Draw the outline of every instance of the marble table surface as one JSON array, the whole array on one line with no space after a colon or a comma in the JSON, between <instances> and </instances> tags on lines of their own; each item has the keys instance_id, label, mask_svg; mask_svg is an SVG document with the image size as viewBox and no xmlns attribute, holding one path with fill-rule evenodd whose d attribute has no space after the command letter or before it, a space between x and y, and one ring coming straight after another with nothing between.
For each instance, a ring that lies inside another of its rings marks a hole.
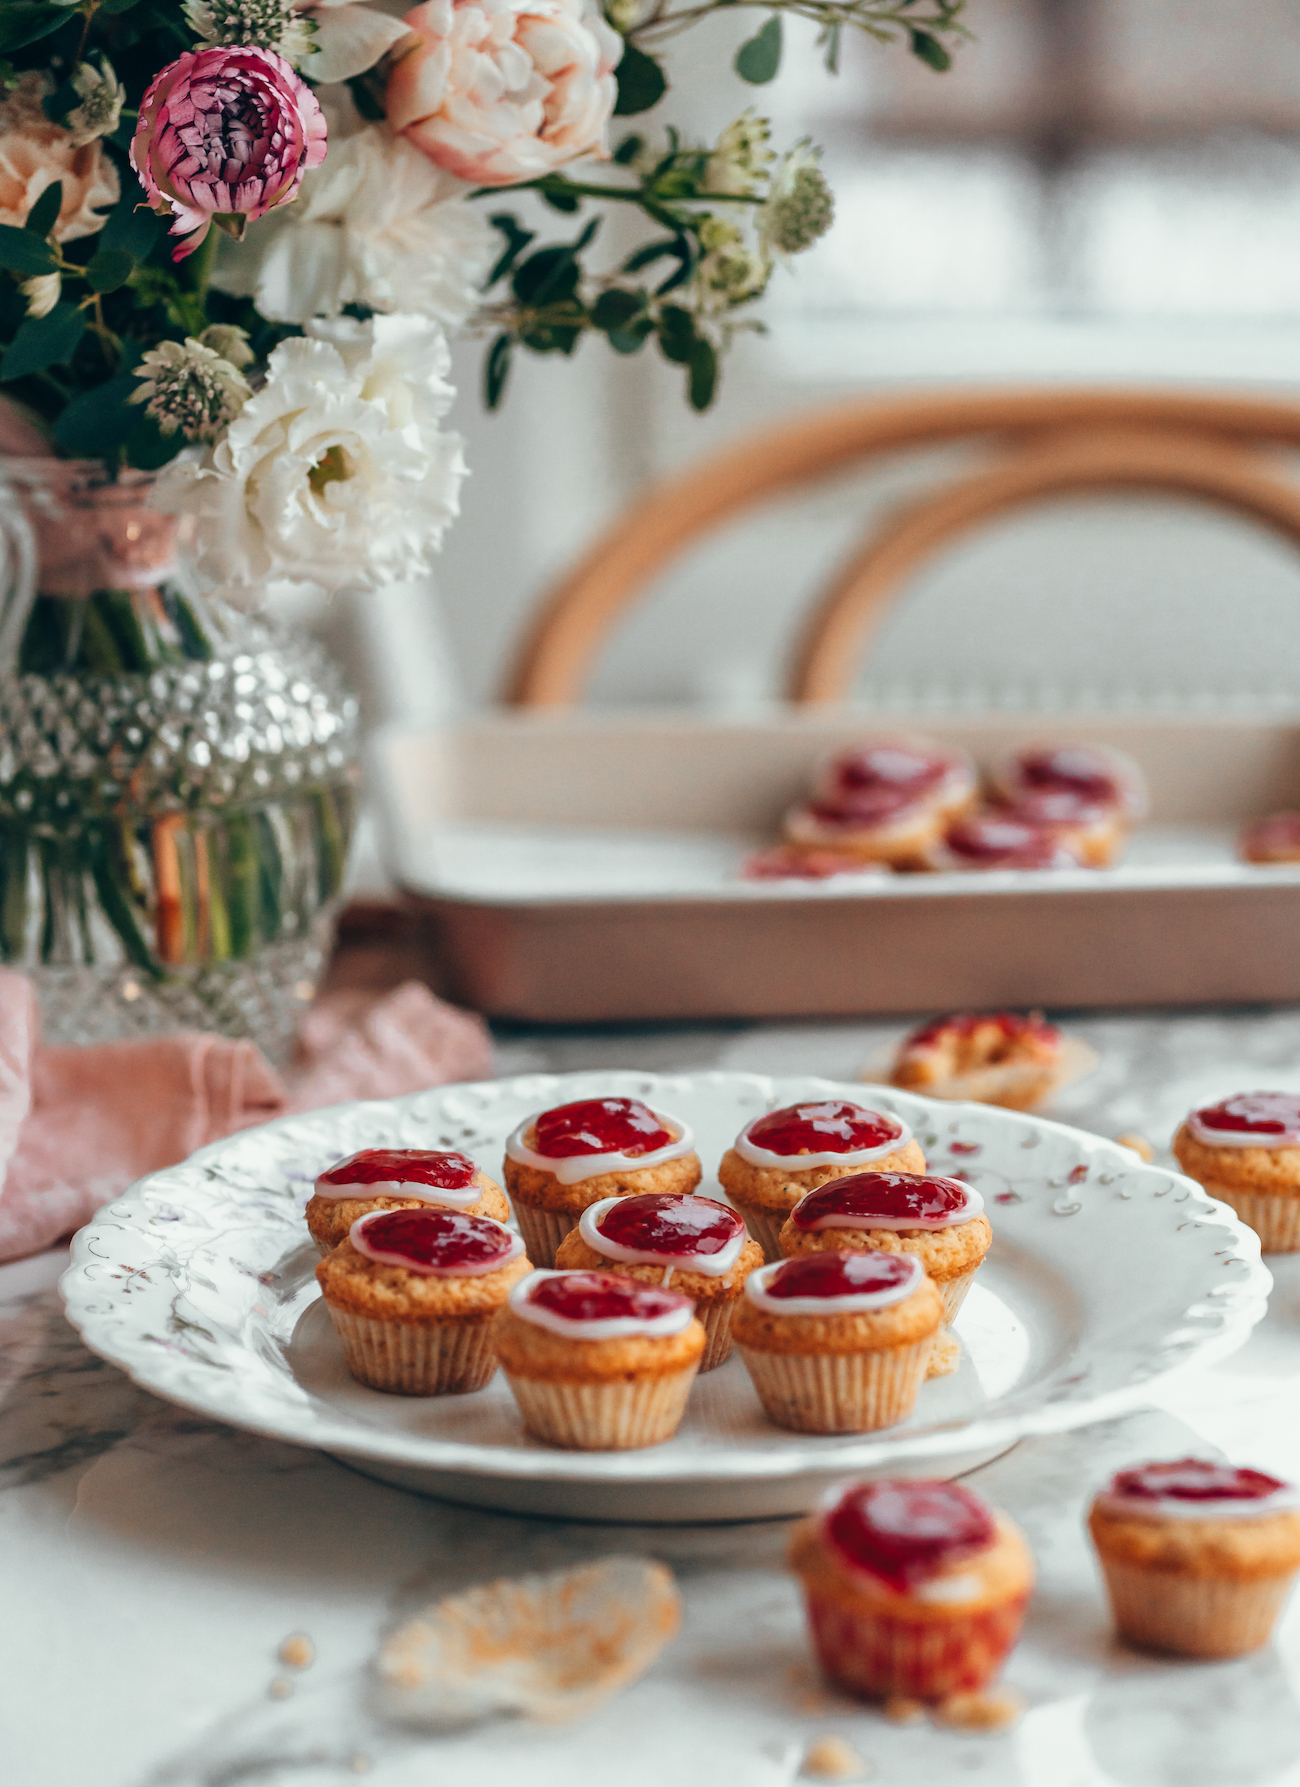
<instances>
[{"instance_id":1,"label":"marble table surface","mask_svg":"<svg viewBox=\"0 0 1300 1787\"><path fill-rule=\"evenodd\" d=\"M231 1431L162 1403L86 1352L62 1317L54 1283L65 1257L58 1252L0 1270L0 1781L19 1787L319 1787L364 1777L391 1787L778 1787L797 1778L805 1744L828 1733L847 1737L881 1787L1273 1787L1300 1782L1300 1599L1281 1623L1275 1646L1245 1661L1203 1665L1146 1659L1115 1644L1080 1520L1086 1488L1109 1469L1142 1456L1211 1450L1300 1480L1300 1256L1271 1261L1277 1283L1267 1317L1243 1349L1214 1369L1190 1369L1157 1389L1147 1410L1074 1434L1023 1444L971 1479L1025 1527L1039 1560L1040 1583L1007 1678L1027 1707L1016 1728L994 1736L896 1724L822 1690L809 1663L795 1588L781 1565L788 1524L632 1529L537 1521L449 1507L383 1486L326 1457ZM663 1558L676 1570L687 1609L682 1633L643 1680L577 1727L541 1729L505 1721L438 1738L378 1722L369 1709L366 1668L385 1629L429 1599L475 1581L631 1549ZM1060 1096L1051 1114L1108 1135L1140 1131L1162 1150L1189 1106L1250 1085L1300 1089L1300 1011L1080 1020L1067 1026L1100 1051L1098 1071ZM897 1026L850 1023L503 1037L500 1071L630 1066L665 1071L718 1067L851 1078L897 1034ZM280 1643L293 1632L309 1635L316 1660L296 1673L278 1661Z\"/></svg>"}]
</instances>

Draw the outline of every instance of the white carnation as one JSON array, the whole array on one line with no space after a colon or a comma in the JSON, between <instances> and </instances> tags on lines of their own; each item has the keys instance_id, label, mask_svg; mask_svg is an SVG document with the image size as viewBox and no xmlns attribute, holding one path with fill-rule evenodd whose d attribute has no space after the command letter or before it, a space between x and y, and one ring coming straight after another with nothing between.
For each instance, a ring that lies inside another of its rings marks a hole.
<instances>
[{"instance_id":1,"label":"white carnation","mask_svg":"<svg viewBox=\"0 0 1300 1787\"><path fill-rule=\"evenodd\" d=\"M196 461L174 461L160 476L156 500L163 509L196 517L198 572L215 592L240 607L255 607L269 578L314 583L330 593L343 588L370 590L426 572L457 507L464 467L460 439L439 427L453 399L445 335L437 323L410 314L307 324L307 337L283 341L270 356L267 383L241 408L222 441Z\"/></svg>"},{"instance_id":2,"label":"white carnation","mask_svg":"<svg viewBox=\"0 0 1300 1787\"><path fill-rule=\"evenodd\" d=\"M457 330L478 306L481 286L499 244L487 219L461 196L466 189L380 123L331 144L327 161L304 177L296 203L270 215L236 247L224 248L214 283L233 295L253 297L260 313L271 320L301 324L313 317L335 317L349 304L385 313L418 313Z\"/></svg>"}]
</instances>

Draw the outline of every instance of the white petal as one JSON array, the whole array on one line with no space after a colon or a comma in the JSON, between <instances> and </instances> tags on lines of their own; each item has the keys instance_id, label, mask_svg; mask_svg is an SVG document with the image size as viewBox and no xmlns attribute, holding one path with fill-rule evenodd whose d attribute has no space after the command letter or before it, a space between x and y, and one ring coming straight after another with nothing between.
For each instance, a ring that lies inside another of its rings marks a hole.
<instances>
[{"instance_id":1,"label":"white petal","mask_svg":"<svg viewBox=\"0 0 1300 1787\"><path fill-rule=\"evenodd\" d=\"M299 69L303 75L318 83L332 83L347 80L368 71L395 44L410 35L409 28L401 21L362 5L346 3L331 5L314 13L318 29L313 52L300 60Z\"/></svg>"}]
</instances>

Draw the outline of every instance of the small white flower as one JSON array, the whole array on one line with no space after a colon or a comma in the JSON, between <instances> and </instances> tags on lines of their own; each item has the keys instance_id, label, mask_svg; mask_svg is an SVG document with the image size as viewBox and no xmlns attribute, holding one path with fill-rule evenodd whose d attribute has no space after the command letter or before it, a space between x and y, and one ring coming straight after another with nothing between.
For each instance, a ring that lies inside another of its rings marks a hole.
<instances>
[{"instance_id":1,"label":"small white flower","mask_svg":"<svg viewBox=\"0 0 1300 1787\"><path fill-rule=\"evenodd\" d=\"M100 54L98 70L89 63L79 63L71 77L71 84L82 102L66 116L65 122L73 147L82 147L98 139L112 134L117 129L126 95L125 87L118 79L106 56Z\"/></svg>"},{"instance_id":2,"label":"small white flower","mask_svg":"<svg viewBox=\"0 0 1300 1787\"><path fill-rule=\"evenodd\" d=\"M21 283L21 290L28 300L26 313L29 318L38 319L49 314L58 302L61 294L61 275L57 270L43 275L35 276Z\"/></svg>"},{"instance_id":3,"label":"small white flower","mask_svg":"<svg viewBox=\"0 0 1300 1787\"><path fill-rule=\"evenodd\" d=\"M218 445L197 462L174 461L161 473L156 501L165 509L196 516L198 572L217 593L240 607L254 606L271 578L315 583L327 591L375 588L424 573L459 505L459 488L465 472L460 441L439 426L455 394L447 381L449 354L442 328L424 317L395 314L361 323L350 319L308 323L306 337L285 340L271 354L266 384L246 403Z\"/></svg>"},{"instance_id":4,"label":"small white flower","mask_svg":"<svg viewBox=\"0 0 1300 1787\"><path fill-rule=\"evenodd\" d=\"M821 152L804 138L787 153L773 179L766 202L759 208L756 222L760 239L769 254L782 258L804 251L830 229L834 213L833 194L818 164Z\"/></svg>"},{"instance_id":5,"label":"small white flower","mask_svg":"<svg viewBox=\"0 0 1300 1787\"><path fill-rule=\"evenodd\" d=\"M724 311L754 300L765 291L772 272L772 263L766 256L751 249L741 228L723 219L707 217L702 220L699 231L700 244L705 251L695 275L695 284L705 309L713 312Z\"/></svg>"},{"instance_id":6,"label":"small white flower","mask_svg":"<svg viewBox=\"0 0 1300 1787\"><path fill-rule=\"evenodd\" d=\"M144 355L135 373L143 381L128 401L146 404L146 414L157 421L164 435L180 430L189 442L212 442L223 427L237 415L252 393L238 368L199 341L188 337L183 345L169 340Z\"/></svg>"},{"instance_id":7,"label":"small white flower","mask_svg":"<svg viewBox=\"0 0 1300 1787\"><path fill-rule=\"evenodd\" d=\"M356 0L185 0L184 15L196 35L210 43L253 46L277 52L315 82L328 84L347 80L368 70L395 44L411 34L405 23Z\"/></svg>"},{"instance_id":8,"label":"small white flower","mask_svg":"<svg viewBox=\"0 0 1300 1787\"><path fill-rule=\"evenodd\" d=\"M452 330L460 327L481 302L480 286L498 249L495 234L485 218L461 196L466 189L380 123L333 141L325 164L305 175L296 203L266 217L238 248L224 244L213 283L232 295L253 297L260 313L270 320L303 324L314 316L338 316L349 303L375 311L425 314Z\"/></svg>"},{"instance_id":9,"label":"small white flower","mask_svg":"<svg viewBox=\"0 0 1300 1787\"><path fill-rule=\"evenodd\" d=\"M183 9L187 21L196 36L209 43L255 47L279 54L294 65L313 49L314 25L295 11L293 0L187 0Z\"/></svg>"},{"instance_id":10,"label":"small white flower","mask_svg":"<svg viewBox=\"0 0 1300 1787\"><path fill-rule=\"evenodd\" d=\"M203 330L197 338L199 344L215 353L232 366L241 370L252 363L255 358L246 331L236 325L214 324Z\"/></svg>"},{"instance_id":11,"label":"small white flower","mask_svg":"<svg viewBox=\"0 0 1300 1787\"><path fill-rule=\"evenodd\" d=\"M704 190L710 193L734 195L752 194L758 190L776 154L769 147L770 123L750 107L722 133L706 164Z\"/></svg>"}]
</instances>

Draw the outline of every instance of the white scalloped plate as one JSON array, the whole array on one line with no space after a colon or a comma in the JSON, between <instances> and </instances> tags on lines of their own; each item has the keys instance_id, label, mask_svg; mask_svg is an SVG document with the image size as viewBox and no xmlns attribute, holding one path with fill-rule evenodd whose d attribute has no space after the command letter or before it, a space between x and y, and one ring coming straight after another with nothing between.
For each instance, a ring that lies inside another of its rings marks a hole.
<instances>
[{"instance_id":1,"label":"white scalloped plate","mask_svg":"<svg viewBox=\"0 0 1300 1787\"><path fill-rule=\"evenodd\" d=\"M537 1513L630 1521L752 1518L801 1511L835 1478L885 1470L948 1476L1001 1452L1022 1436L1081 1426L1133 1406L1163 1373L1230 1353L1262 1315L1271 1282L1253 1232L1187 1178L1147 1165L1116 1144L1040 1119L977 1105L938 1104L886 1088L720 1072L665 1076L619 1070L469 1084L279 1120L200 1150L188 1162L140 1181L78 1234L61 1286L69 1317L88 1345L158 1395L236 1426L334 1453L385 1479L463 1502ZM710 1173L742 1125L760 1111L813 1096L840 1096L892 1109L911 1124L936 1171L962 1171L983 1193L996 1238L956 1326L965 1348L958 1372L925 1385L909 1422L875 1435L820 1438L788 1434L767 1425L739 1359L698 1380L683 1428L669 1444L635 1453L573 1454L547 1448L523 1435L504 1379L469 1397L406 1400L365 1390L348 1377L313 1275L317 1257L300 1214L318 1171L363 1145L457 1146L498 1178L505 1136L529 1111L586 1096L639 1096L691 1123L706 1170L703 1192L721 1195Z\"/></svg>"}]
</instances>

